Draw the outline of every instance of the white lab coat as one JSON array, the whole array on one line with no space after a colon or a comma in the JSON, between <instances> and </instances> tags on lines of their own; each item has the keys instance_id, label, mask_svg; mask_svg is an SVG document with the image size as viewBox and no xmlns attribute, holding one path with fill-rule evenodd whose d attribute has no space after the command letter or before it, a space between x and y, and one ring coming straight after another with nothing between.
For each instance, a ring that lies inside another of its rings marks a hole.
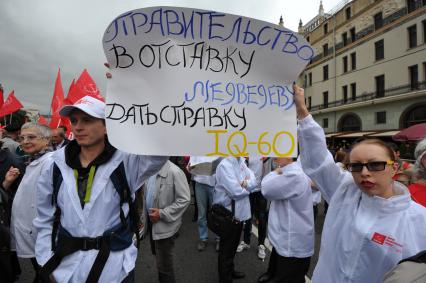
<instances>
[{"instance_id":1,"label":"white lab coat","mask_svg":"<svg viewBox=\"0 0 426 283\"><path fill-rule=\"evenodd\" d=\"M256 179L256 185L252 192L255 192L260 191L260 188L263 175L264 167L263 161L261 156L250 156L248 164L248 168L253 172Z\"/></svg>"},{"instance_id":2,"label":"white lab coat","mask_svg":"<svg viewBox=\"0 0 426 283\"><path fill-rule=\"evenodd\" d=\"M304 258L312 256L314 252L314 222L313 215L312 196L309 178L302 171L301 166L298 162L294 162L282 168L283 173L279 174L274 171L265 176L262 182L261 189L263 196L271 202L268 221L268 238L278 254L284 257L291 257Z\"/></svg>"},{"instance_id":3,"label":"white lab coat","mask_svg":"<svg viewBox=\"0 0 426 283\"><path fill-rule=\"evenodd\" d=\"M36 187L37 181L41 174L46 169L46 165L50 164L52 152L48 152L39 158L33 161L28 165L15 195L12 206L11 223L12 247L15 247L18 257L25 258L31 258L35 257L35 245L37 237L37 231L33 225L33 221L37 215L37 206L36 202L37 198L37 189Z\"/></svg>"},{"instance_id":4,"label":"white lab coat","mask_svg":"<svg viewBox=\"0 0 426 283\"><path fill-rule=\"evenodd\" d=\"M231 204L231 200L235 200L235 218L241 221L247 220L251 218L250 202L249 197L250 192L256 187L256 180L253 172L247 167L243 158L227 157L221 161L216 170L216 183L213 200L213 204L220 204L231 211L232 209ZM244 188L240 185L243 180L247 180L247 188Z\"/></svg>"},{"instance_id":5,"label":"white lab coat","mask_svg":"<svg viewBox=\"0 0 426 283\"><path fill-rule=\"evenodd\" d=\"M426 249L426 208L422 207L411 200L407 187L397 182L393 186L397 194L389 199L385 199L375 196L369 196L361 191L354 182L351 173L342 171L334 162L333 158L327 149L323 130L310 115L299 122L299 138L301 153L301 160L304 172L316 183L325 199L330 204L324 225L321 243L320 256L313 275L312 281L316 283L367 282L372 283L381 282L386 272L393 268L400 260L414 255L420 251Z\"/></svg>"},{"instance_id":6,"label":"white lab coat","mask_svg":"<svg viewBox=\"0 0 426 283\"><path fill-rule=\"evenodd\" d=\"M90 201L82 209L77 192L76 183L73 171L65 162L64 147L54 153L53 158L61 171L63 179L58 195L57 202L61 210L61 225L75 237L100 237L104 232L120 223L119 211L120 199L110 179L112 173L123 160L128 183L134 199L134 192L141 187L144 181L159 170L166 161L168 157L156 157L131 155L117 150L108 162L98 167L93 182ZM52 190L52 174L53 162L47 171L43 171L37 185L38 191L38 216L34 221L34 225L38 230L38 234L36 246L36 257L39 264L43 265L52 257L51 244L52 223L55 209L51 204ZM78 251L64 258L53 274L57 282L85 282L99 250L90 250L88 251ZM135 266L137 251L135 245L131 245L122 251L111 251L100 278L98 282L121 282ZM124 204L123 208L124 214L128 215L128 205Z\"/></svg>"}]
</instances>

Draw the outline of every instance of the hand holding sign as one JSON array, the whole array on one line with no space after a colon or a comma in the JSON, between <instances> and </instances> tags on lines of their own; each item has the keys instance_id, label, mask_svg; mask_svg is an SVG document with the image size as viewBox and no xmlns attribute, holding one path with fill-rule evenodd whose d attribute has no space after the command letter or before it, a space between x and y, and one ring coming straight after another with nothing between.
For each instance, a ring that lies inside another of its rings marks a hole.
<instances>
[{"instance_id":1,"label":"hand holding sign","mask_svg":"<svg viewBox=\"0 0 426 283\"><path fill-rule=\"evenodd\" d=\"M111 68L112 77L108 80L106 120L110 142L119 149L138 154L171 155L246 156L251 154L269 156L295 156L297 152L295 109L291 84L314 55L312 48L302 37L280 26L240 16L196 9L169 7L151 7L128 12L117 17L108 27L103 38L104 51Z\"/></svg>"}]
</instances>

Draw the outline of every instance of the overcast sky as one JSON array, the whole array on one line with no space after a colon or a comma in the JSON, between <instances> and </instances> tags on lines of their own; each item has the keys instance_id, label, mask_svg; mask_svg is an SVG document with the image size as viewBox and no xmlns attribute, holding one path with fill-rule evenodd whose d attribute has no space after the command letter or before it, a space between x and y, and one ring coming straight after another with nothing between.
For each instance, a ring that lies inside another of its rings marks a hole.
<instances>
[{"instance_id":1,"label":"overcast sky","mask_svg":"<svg viewBox=\"0 0 426 283\"><path fill-rule=\"evenodd\" d=\"M73 78L77 78L83 69L87 68L105 97L106 86L105 69L102 63L106 61L103 51L101 41L105 30L111 21L120 14L127 11L140 8L154 6L173 6L197 8L235 14L275 23L283 16L285 27L297 31L299 19L305 23L318 14L319 0L299 0L295 1L283 0L173 0L71 0L0 0L0 82L4 88L4 100L13 88L17 98L22 102L25 108L36 108L41 110L42 114L48 114L57 72L60 66L65 96ZM324 0L323 3L326 13L342 0Z\"/></svg>"}]
</instances>

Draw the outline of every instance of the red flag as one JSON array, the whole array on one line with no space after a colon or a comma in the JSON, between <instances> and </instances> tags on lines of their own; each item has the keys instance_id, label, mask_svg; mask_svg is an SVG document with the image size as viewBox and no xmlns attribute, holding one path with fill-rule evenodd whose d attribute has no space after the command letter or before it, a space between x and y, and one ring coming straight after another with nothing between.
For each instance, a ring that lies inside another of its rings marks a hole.
<instances>
[{"instance_id":1,"label":"red flag","mask_svg":"<svg viewBox=\"0 0 426 283\"><path fill-rule=\"evenodd\" d=\"M80 99L85 96L91 96L98 99L102 101L105 101L96 85L94 81L91 77L86 69L85 68L75 84L71 84L70 91L67 98L67 102L74 103Z\"/></svg>"},{"instance_id":2,"label":"red flag","mask_svg":"<svg viewBox=\"0 0 426 283\"><path fill-rule=\"evenodd\" d=\"M73 103L67 98L70 97L70 98L75 96L74 91L75 93L75 80L74 78L69 88L67 96L64 100L64 105L71 104Z\"/></svg>"},{"instance_id":3,"label":"red flag","mask_svg":"<svg viewBox=\"0 0 426 283\"><path fill-rule=\"evenodd\" d=\"M60 71L60 69L59 69L55 83L55 87L54 92L52 99L51 106L51 118L50 125L49 123L50 128L57 128L59 125L60 118L59 111L62 107L64 104L64 94L62 86Z\"/></svg>"},{"instance_id":4,"label":"red flag","mask_svg":"<svg viewBox=\"0 0 426 283\"><path fill-rule=\"evenodd\" d=\"M59 111L63 105L64 95L63 89L62 86L60 71L60 69L59 68L55 84L54 94L53 95L51 105L51 115L54 116L59 116Z\"/></svg>"},{"instance_id":5,"label":"red flag","mask_svg":"<svg viewBox=\"0 0 426 283\"><path fill-rule=\"evenodd\" d=\"M47 125L47 120L43 117L45 116L40 115L38 120L38 124L45 125Z\"/></svg>"},{"instance_id":6,"label":"red flag","mask_svg":"<svg viewBox=\"0 0 426 283\"><path fill-rule=\"evenodd\" d=\"M3 89L1 85L0 86L0 109L1 109L4 103L3 93Z\"/></svg>"},{"instance_id":7,"label":"red flag","mask_svg":"<svg viewBox=\"0 0 426 283\"><path fill-rule=\"evenodd\" d=\"M12 91L9 95L5 102L0 110L0 117L2 117L12 113L22 108L23 108L23 106L20 102L14 95L14 91Z\"/></svg>"}]
</instances>

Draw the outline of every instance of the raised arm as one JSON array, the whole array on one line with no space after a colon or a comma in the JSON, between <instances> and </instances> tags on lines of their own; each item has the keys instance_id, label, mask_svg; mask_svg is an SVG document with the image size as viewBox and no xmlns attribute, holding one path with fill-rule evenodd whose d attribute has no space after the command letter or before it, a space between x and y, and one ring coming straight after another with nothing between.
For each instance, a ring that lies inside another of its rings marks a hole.
<instances>
[{"instance_id":1,"label":"raised arm","mask_svg":"<svg viewBox=\"0 0 426 283\"><path fill-rule=\"evenodd\" d=\"M309 113L305 104L304 90L296 85L293 85L294 97L298 119L298 137L300 150L301 162L303 170L317 185L326 201L329 202L338 187L352 177L349 172L343 172L335 163L331 153L327 150L325 135L323 129L317 124Z\"/></svg>"},{"instance_id":2,"label":"raised arm","mask_svg":"<svg viewBox=\"0 0 426 283\"><path fill-rule=\"evenodd\" d=\"M134 192L138 190L148 178L158 172L169 158L168 156L156 156L134 155L129 154L125 160L125 172L137 172L137 174L126 174L128 179L131 190Z\"/></svg>"}]
</instances>

